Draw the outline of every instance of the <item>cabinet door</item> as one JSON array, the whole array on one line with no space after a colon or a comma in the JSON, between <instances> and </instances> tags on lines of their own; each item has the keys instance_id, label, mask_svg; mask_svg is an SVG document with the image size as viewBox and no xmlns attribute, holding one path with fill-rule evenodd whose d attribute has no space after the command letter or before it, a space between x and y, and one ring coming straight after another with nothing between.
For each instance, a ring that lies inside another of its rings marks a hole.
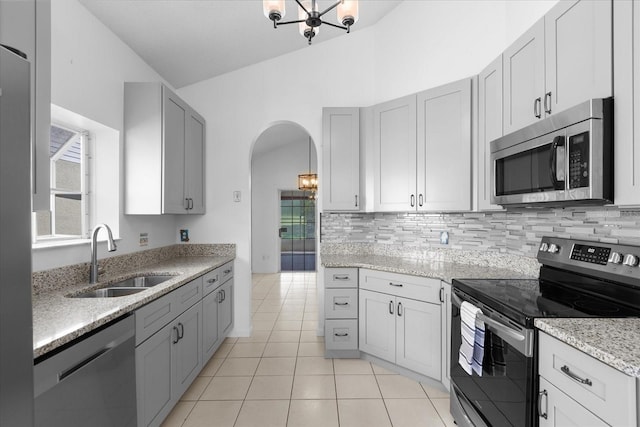
<instances>
[{"instance_id":1,"label":"cabinet door","mask_svg":"<svg viewBox=\"0 0 640 427\"><path fill-rule=\"evenodd\" d=\"M202 301L203 334L203 365L212 357L221 341L219 333L218 320L218 305L218 291L214 291L205 296Z\"/></svg>"},{"instance_id":2,"label":"cabinet door","mask_svg":"<svg viewBox=\"0 0 640 427\"><path fill-rule=\"evenodd\" d=\"M173 362L175 366L175 385L174 383L175 392L174 396L177 401L184 392L185 392L202 368L202 310L201 303L198 303L178 317L173 324L177 329L179 335L179 339L177 343L173 344Z\"/></svg>"},{"instance_id":3,"label":"cabinet door","mask_svg":"<svg viewBox=\"0 0 640 427\"><path fill-rule=\"evenodd\" d=\"M397 298L396 303L396 363L399 365L440 381L442 368L441 363L441 306L409 299Z\"/></svg>"},{"instance_id":4,"label":"cabinet door","mask_svg":"<svg viewBox=\"0 0 640 427\"><path fill-rule=\"evenodd\" d=\"M184 195L185 185L184 175L185 157L185 134L187 123L186 119L187 109L179 98L175 97L168 89L163 87L163 174L162 178L163 182L162 201L163 213L186 213L186 203Z\"/></svg>"},{"instance_id":5,"label":"cabinet door","mask_svg":"<svg viewBox=\"0 0 640 427\"><path fill-rule=\"evenodd\" d=\"M541 376L540 378L540 404L539 423L540 427L583 427L587 426L592 427L604 427L609 425L606 423L558 389ZM540 416L545 414L546 417Z\"/></svg>"},{"instance_id":6,"label":"cabinet door","mask_svg":"<svg viewBox=\"0 0 640 427\"><path fill-rule=\"evenodd\" d=\"M189 200L187 201L188 213L193 214L204 214L206 210L205 203L205 169L204 165L205 159L205 123L204 119L191 110L187 115L187 127L185 147L185 164L184 168L185 178L186 196Z\"/></svg>"},{"instance_id":7,"label":"cabinet door","mask_svg":"<svg viewBox=\"0 0 640 427\"><path fill-rule=\"evenodd\" d=\"M373 139L374 143L374 208L375 212L390 211L400 211L415 210L417 205L416 182L416 96L412 95L382 104L373 107L374 123Z\"/></svg>"},{"instance_id":8,"label":"cabinet door","mask_svg":"<svg viewBox=\"0 0 640 427\"><path fill-rule=\"evenodd\" d=\"M363 290L359 290L359 350L363 351L379 358L395 363L396 345L395 310L395 297L385 294Z\"/></svg>"},{"instance_id":9,"label":"cabinet door","mask_svg":"<svg viewBox=\"0 0 640 427\"><path fill-rule=\"evenodd\" d=\"M177 338L171 323L160 330L135 349L136 367L136 384L137 390L138 426L160 425L173 406L173 376L172 351L173 343Z\"/></svg>"},{"instance_id":10,"label":"cabinet door","mask_svg":"<svg viewBox=\"0 0 640 427\"><path fill-rule=\"evenodd\" d=\"M471 210L471 79L465 79L419 93L417 98L417 210Z\"/></svg>"},{"instance_id":11,"label":"cabinet door","mask_svg":"<svg viewBox=\"0 0 640 427\"><path fill-rule=\"evenodd\" d=\"M222 341L231 330L233 326L233 304L234 282L233 278L222 285L219 292L220 292L218 313L219 333L219 337Z\"/></svg>"},{"instance_id":12,"label":"cabinet door","mask_svg":"<svg viewBox=\"0 0 640 427\"><path fill-rule=\"evenodd\" d=\"M441 361L442 367L442 383L449 391L450 387L450 371L451 349L451 286L449 283L442 281L442 297L441 318L442 332L443 330L442 341Z\"/></svg>"},{"instance_id":13,"label":"cabinet door","mask_svg":"<svg viewBox=\"0 0 640 427\"><path fill-rule=\"evenodd\" d=\"M534 122L543 116L544 110L542 105L545 84L544 77L544 17L520 37L508 48L503 52L504 92L504 133L508 134Z\"/></svg>"},{"instance_id":14,"label":"cabinet door","mask_svg":"<svg viewBox=\"0 0 640 427\"><path fill-rule=\"evenodd\" d=\"M330 211L360 211L362 205L361 200L360 187L359 108L323 108L323 166L322 185L324 209Z\"/></svg>"},{"instance_id":15,"label":"cabinet door","mask_svg":"<svg viewBox=\"0 0 640 427\"><path fill-rule=\"evenodd\" d=\"M578 104L590 98L605 98L613 95L612 63L612 2L608 0L575 0L560 2L545 15L545 37L546 79L545 83L547 96L545 108L547 114L555 113Z\"/></svg>"},{"instance_id":16,"label":"cabinet door","mask_svg":"<svg viewBox=\"0 0 640 427\"><path fill-rule=\"evenodd\" d=\"M478 210L503 209L498 205L491 204L492 188L490 150L490 142L503 136L503 82L502 55L500 55L479 74L479 88L478 129L479 133L477 155L477 190Z\"/></svg>"}]
</instances>

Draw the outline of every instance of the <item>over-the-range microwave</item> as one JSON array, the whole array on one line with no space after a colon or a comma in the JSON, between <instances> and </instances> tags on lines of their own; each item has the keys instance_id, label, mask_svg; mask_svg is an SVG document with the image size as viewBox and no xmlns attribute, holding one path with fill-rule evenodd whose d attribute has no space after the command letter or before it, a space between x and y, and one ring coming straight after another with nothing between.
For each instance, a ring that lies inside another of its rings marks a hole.
<instances>
[{"instance_id":1,"label":"over-the-range microwave","mask_svg":"<svg viewBox=\"0 0 640 427\"><path fill-rule=\"evenodd\" d=\"M613 98L593 99L561 112L491 142L491 203L507 206L533 206L538 204L553 205L605 204L613 202Z\"/></svg>"}]
</instances>

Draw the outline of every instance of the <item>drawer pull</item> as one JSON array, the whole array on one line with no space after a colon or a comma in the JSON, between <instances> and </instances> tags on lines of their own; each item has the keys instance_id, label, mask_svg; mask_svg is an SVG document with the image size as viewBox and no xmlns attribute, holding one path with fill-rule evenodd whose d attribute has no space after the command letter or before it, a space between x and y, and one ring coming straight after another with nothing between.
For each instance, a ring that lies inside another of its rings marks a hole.
<instances>
[{"instance_id":1,"label":"drawer pull","mask_svg":"<svg viewBox=\"0 0 640 427\"><path fill-rule=\"evenodd\" d=\"M337 276L339 275L334 275L333 278L335 280L341 280L339 281L349 280L349 276L347 275Z\"/></svg>"},{"instance_id":2,"label":"drawer pull","mask_svg":"<svg viewBox=\"0 0 640 427\"><path fill-rule=\"evenodd\" d=\"M231 273L232 270L230 269L226 269L228 270L224 270L224 273L225 275Z\"/></svg>"},{"instance_id":3,"label":"drawer pull","mask_svg":"<svg viewBox=\"0 0 640 427\"><path fill-rule=\"evenodd\" d=\"M592 386L592 382L590 379L586 378L584 379L580 377L574 373L572 373L569 367L565 365L561 367L561 371L568 376L574 380L582 384L589 385L587 386Z\"/></svg>"},{"instance_id":4,"label":"drawer pull","mask_svg":"<svg viewBox=\"0 0 640 427\"><path fill-rule=\"evenodd\" d=\"M389 283L390 286L399 287L403 287L403 284L399 284L390 282Z\"/></svg>"},{"instance_id":5,"label":"drawer pull","mask_svg":"<svg viewBox=\"0 0 640 427\"><path fill-rule=\"evenodd\" d=\"M339 337L345 337L349 335L348 333L334 333L334 336Z\"/></svg>"},{"instance_id":6,"label":"drawer pull","mask_svg":"<svg viewBox=\"0 0 640 427\"><path fill-rule=\"evenodd\" d=\"M538 402L538 412L540 417L546 419L548 418L548 397L547 392L548 391L544 390L540 392L539 391ZM545 398L545 409L543 413L542 409L542 401L543 395Z\"/></svg>"},{"instance_id":7,"label":"drawer pull","mask_svg":"<svg viewBox=\"0 0 640 427\"><path fill-rule=\"evenodd\" d=\"M341 302L343 303L338 302L334 302L334 305L342 306L346 306L350 304L347 302Z\"/></svg>"},{"instance_id":8,"label":"drawer pull","mask_svg":"<svg viewBox=\"0 0 640 427\"><path fill-rule=\"evenodd\" d=\"M212 278L207 281L207 282L211 284L215 283L217 280L217 278Z\"/></svg>"}]
</instances>

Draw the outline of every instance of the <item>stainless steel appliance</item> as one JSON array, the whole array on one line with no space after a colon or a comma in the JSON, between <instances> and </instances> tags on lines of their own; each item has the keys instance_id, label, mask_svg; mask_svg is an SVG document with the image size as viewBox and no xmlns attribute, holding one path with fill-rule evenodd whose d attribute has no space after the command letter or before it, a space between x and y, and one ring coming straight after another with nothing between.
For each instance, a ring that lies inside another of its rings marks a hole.
<instances>
[{"instance_id":1,"label":"stainless steel appliance","mask_svg":"<svg viewBox=\"0 0 640 427\"><path fill-rule=\"evenodd\" d=\"M137 422L136 393L134 319L133 314L81 338L51 355L45 355L42 360L37 360L34 370L35 382L35 426L50 427L114 427L135 427Z\"/></svg>"},{"instance_id":2,"label":"stainless steel appliance","mask_svg":"<svg viewBox=\"0 0 640 427\"><path fill-rule=\"evenodd\" d=\"M30 181L31 177L30 138L30 65L25 55L14 49L0 45L0 281L0 365L0 426L29 426L33 424L33 345L31 287L31 196Z\"/></svg>"},{"instance_id":3,"label":"stainless steel appliance","mask_svg":"<svg viewBox=\"0 0 640 427\"><path fill-rule=\"evenodd\" d=\"M503 205L530 205L536 203L565 205L586 204L604 204L613 202L613 98L590 100L491 142L492 203Z\"/></svg>"},{"instance_id":4,"label":"stainless steel appliance","mask_svg":"<svg viewBox=\"0 0 640 427\"><path fill-rule=\"evenodd\" d=\"M533 325L536 318L562 317L640 317L640 247L557 238L543 237L537 257L542 265L539 280L487 280L473 279L453 280L452 301L451 356L451 413L459 426L502 426L529 427L538 425L537 405L538 391L537 350L537 335ZM485 325L484 357L481 376L468 374L458 363L461 335L460 305L465 300L480 308Z\"/></svg>"}]
</instances>

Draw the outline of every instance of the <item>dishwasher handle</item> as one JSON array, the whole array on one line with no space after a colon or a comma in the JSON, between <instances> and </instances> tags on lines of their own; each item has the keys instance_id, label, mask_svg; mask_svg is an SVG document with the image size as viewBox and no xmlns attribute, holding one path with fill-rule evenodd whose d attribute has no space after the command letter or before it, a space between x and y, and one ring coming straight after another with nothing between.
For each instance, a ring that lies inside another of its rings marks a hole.
<instances>
[{"instance_id":1,"label":"dishwasher handle","mask_svg":"<svg viewBox=\"0 0 640 427\"><path fill-rule=\"evenodd\" d=\"M58 381L60 382L77 371L102 355L113 349L113 345L109 345L95 353L79 363L72 367L63 371L58 374Z\"/></svg>"}]
</instances>

